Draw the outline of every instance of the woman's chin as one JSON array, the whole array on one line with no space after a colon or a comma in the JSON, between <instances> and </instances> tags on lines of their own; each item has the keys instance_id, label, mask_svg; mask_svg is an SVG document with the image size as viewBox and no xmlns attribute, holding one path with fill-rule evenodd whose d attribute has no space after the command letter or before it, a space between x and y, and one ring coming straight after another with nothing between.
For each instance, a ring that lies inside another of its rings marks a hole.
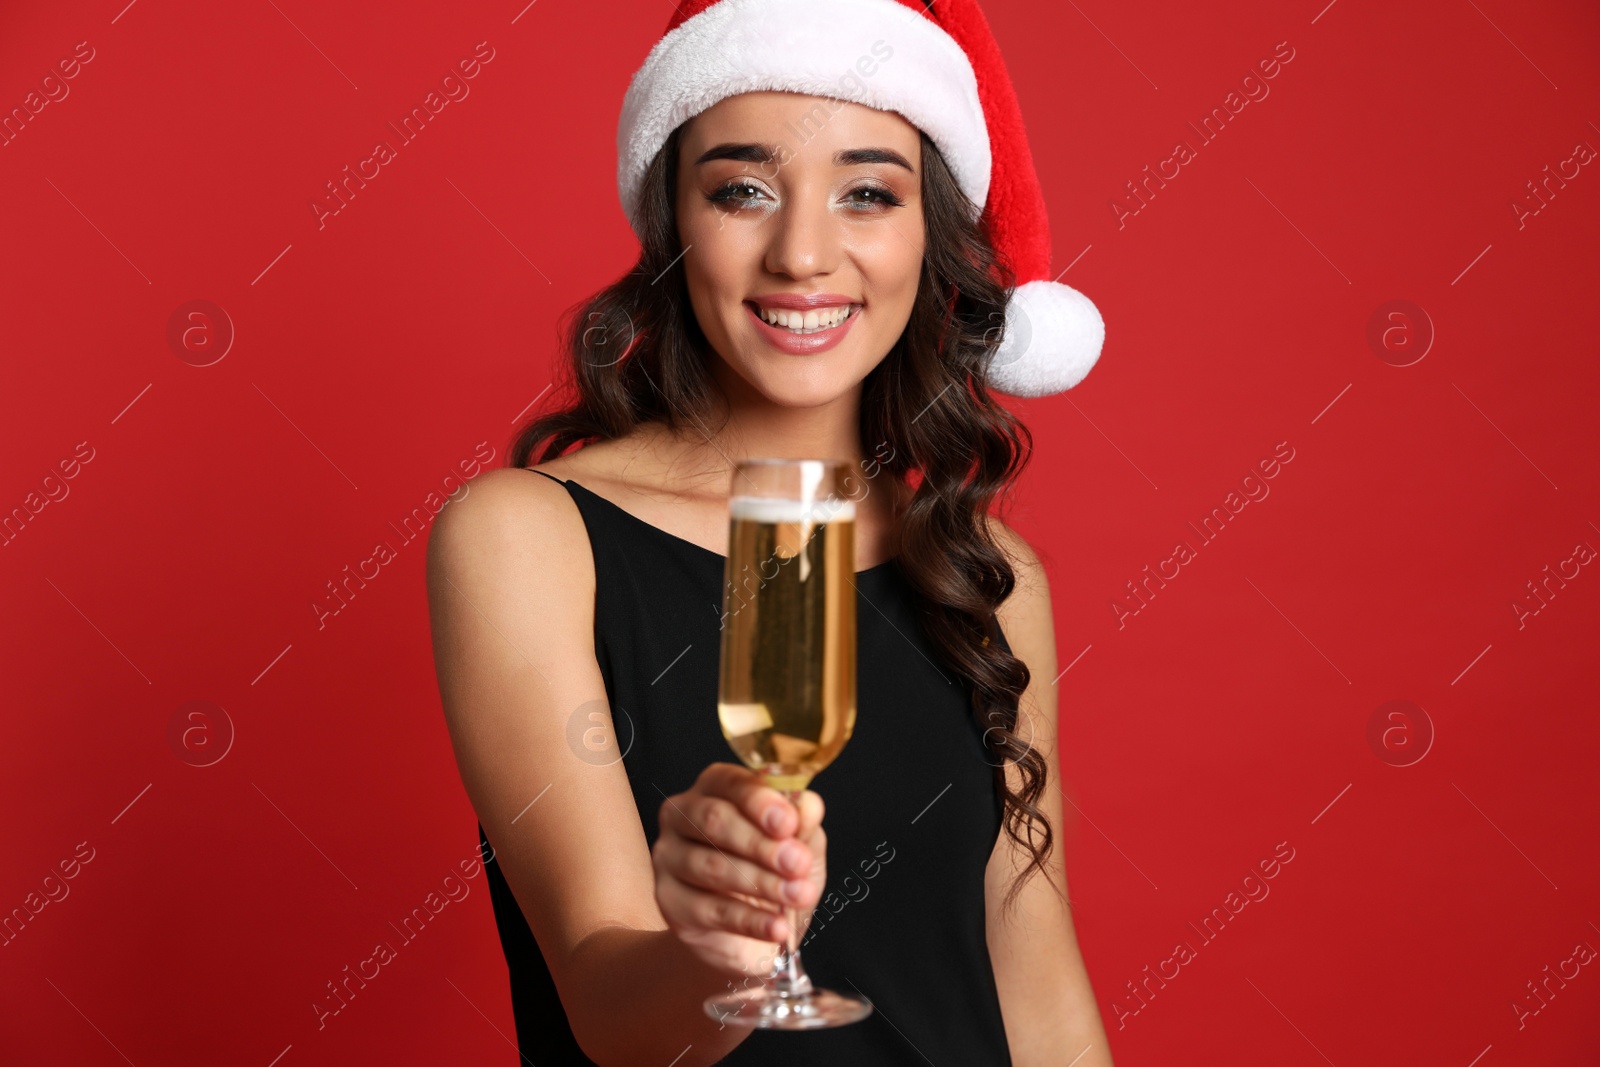
<instances>
[{"instance_id":1,"label":"woman's chin","mask_svg":"<svg viewBox=\"0 0 1600 1067\"><path fill-rule=\"evenodd\" d=\"M795 357L781 353L761 358L760 365L748 369L745 376L758 393L775 406L798 409L818 407L831 403L845 394L855 382L846 380L840 369L844 365L821 357Z\"/></svg>"}]
</instances>

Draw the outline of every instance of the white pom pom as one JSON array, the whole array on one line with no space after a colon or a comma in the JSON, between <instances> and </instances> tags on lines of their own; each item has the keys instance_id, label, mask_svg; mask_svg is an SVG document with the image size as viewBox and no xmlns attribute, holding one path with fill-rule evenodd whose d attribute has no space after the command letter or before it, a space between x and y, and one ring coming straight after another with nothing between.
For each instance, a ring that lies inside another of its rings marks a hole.
<instances>
[{"instance_id":1,"label":"white pom pom","mask_svg":"<svg viewBox=\"0 0 1600 1067\"><path fill-rule=\"evenodd\" d=\"M1105 334L1103 319L1094 304L1080 292L1062 283L1038 280L1015 287L1007 311L1004 337L989 366L988 379L991 389L1018 397L1038 397L1066 391L1081 382L1100 356Z\"/></svg>"}]
</instances>

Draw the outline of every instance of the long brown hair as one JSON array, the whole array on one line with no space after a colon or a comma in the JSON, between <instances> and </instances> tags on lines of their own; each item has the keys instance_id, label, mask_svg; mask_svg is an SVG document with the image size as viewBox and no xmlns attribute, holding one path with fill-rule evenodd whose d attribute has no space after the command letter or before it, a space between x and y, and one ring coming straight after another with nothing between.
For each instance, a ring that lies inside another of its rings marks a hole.
<instances>
[{"instance_id":1,"label":"long brown hair","mask_svg":"<svg viewBox=\"0 0 1600 1067\"><path fill-rule=\"evenodd\" d=\"M1033 449L1030 431L990 395L985 375L1000 341L1014 276L974 220L976 212L932 141L922 134L923 196L926 243L919 286L907 326L887 355L864 379L860 411L861 442L874 453L872 477L884 474L915 489L902 521L898 567L915 591L925 632L946 666L963 679L972 692L972 709L1005 799L1005 829L1032 857L1006 897L1008 907L1027 876L1043 870L1054 836L1038 800L1049 785L1047 760L1018 735L1019 700L1031 677L1027 665L999 645L996 611L1017 583L1008 559L981 518L1018 477ZM567 359L560 369L565 405L535 416L513 439L508 464L524 468L537 450L540 464L593 441L619 438L643 423L662 422L674 433L704 424L717 388L707 368L713 353L690 306L674 207L680 126L654 158L643 181L641 254L633 271L568 310L560 332ZM1010 763L1021 771L1021 789L1012 790L1005 774Z\"/></svg>"}]
</instances>

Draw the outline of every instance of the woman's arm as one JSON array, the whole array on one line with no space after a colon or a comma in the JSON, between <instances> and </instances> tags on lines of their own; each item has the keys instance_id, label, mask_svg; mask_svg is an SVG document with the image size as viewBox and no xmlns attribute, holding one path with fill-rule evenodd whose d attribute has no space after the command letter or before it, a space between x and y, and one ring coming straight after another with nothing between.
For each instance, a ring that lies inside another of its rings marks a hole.
<instances>
[{"instance_id":1,"label":"woman's arm","mask_svg":"<svg viewBox=\"0 0 1600 1067\"><path fill-rule=\"evenodd\" d=\"M1048 818L1056 840L1043 872L1032 873L1009 911L1003 911L1004 898L1016 874L1025 868L1030 856L1003 829L986 872L987 938L1014 1065L1023 1067L1113 1067L1108 1042L1076 938L1062 859L1062 799L1057 759L1057 661L1049 587L1039 559L1022 538L996 521L993 529L1017 571L1017 587L997 612L1012 652L1030 667L1030 681L1021 699L1018 735L1045 758L1049 778L1038 805ZM1012 765L1007 775L1013 789L1020 788L1020 775Z\"/></svg>"},{"instance_id":2,"label":"woman's arm","mask_svg":"<svg viewBox=\"0 0 1600 1067\"><path fill-rule=\"evenodd\" d=\"M702 962L668 927L657 904L652 858L623 765L594 766L568 747L570 718L608 705L594 650L594 564L583 519L564 489L549 479L522 471L494 470L473 481L468 495L445 508L431 530L427 574L436 668L446 718L464 786L550 970L578 1042L598 1064L714 1064L749 1035L748 1028L719 1026L700 1007L703 997L727 990L727 976Z\"/></svg>"}]
</instances>

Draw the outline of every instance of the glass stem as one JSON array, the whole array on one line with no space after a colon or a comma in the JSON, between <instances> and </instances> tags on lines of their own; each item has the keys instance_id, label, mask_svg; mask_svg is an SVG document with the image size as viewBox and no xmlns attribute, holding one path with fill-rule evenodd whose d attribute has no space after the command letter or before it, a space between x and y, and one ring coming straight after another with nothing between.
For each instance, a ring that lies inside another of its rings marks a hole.
<instances>
[{"instance_id":1,"label":"glass stem","mask_svg":"<svg viewBox=\"0 0 1600 1067\"><path fill-rule=\"evenodd\" d=\"M780 945L773 971L768 980L778 995L784 997L799 997L811 995L813 986L801 963L799 955L799 909L791 905L785 909L788 926L787 938ZM798 809L798 798L801 790L781 790L787 799Z\"/></svg>"}]
</instances>

